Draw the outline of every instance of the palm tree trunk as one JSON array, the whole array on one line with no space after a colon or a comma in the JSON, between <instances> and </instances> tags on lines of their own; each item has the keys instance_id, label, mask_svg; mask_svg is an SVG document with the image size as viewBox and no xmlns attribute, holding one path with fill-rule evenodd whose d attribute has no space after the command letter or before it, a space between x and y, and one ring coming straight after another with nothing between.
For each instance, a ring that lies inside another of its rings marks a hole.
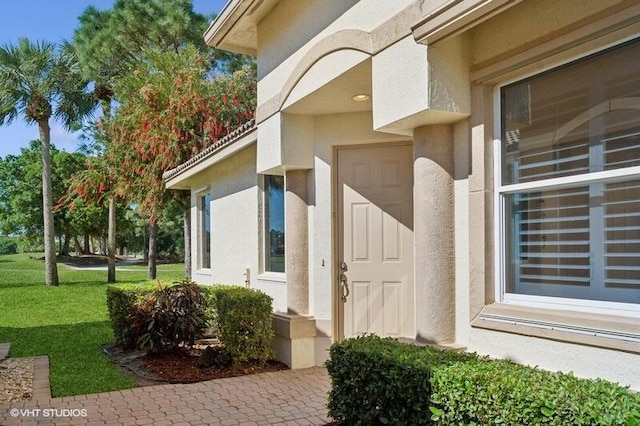
<instances>
[{"instance_id":1,"label":"palm tree trunk","mask_svg":"<svg viewBox=\"0 0 640 426\"><path fill-rule=\"evenodd\" d=\"M148 278L152 280L157 278L157 255L156 251L158 230L158 223L154 220L150 220L149 225L149 239L148 262Z\"/></svg>"},{"instance_id":2,"label":"palm tree trunk","mask_svg":"<svg viewBox=\"0 0 640 426\"><path fill-rule=\"evenodd\" d=\"M44 233L45 259L45 283L49 286L55 286L59 285L55 240L52 192L51 169L50 146L50 129L48 121L43 119L38 122L41 142L43 195L43 211Z\"/></svg>"},{"instance_id":3,"label":"palm tree trunk","mask_svg":"<svg viewBox=\"0 0 640 426\"><path fill-rule=\"evenodd\" d=\"M108 277L107 282L112 283L116 282L116 264L115 260L116 248L116 240L115 236L116 232L116 202L113 196L109 198L109 212L108 235L108 242L107 246L108 258Z\"/></svg>"}]
</instances>

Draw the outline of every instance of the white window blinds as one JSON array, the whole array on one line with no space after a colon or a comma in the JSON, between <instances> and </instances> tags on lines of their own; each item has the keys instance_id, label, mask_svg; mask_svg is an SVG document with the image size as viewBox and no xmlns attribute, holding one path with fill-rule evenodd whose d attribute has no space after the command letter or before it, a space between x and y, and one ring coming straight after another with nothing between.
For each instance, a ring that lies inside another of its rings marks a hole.
<instances>
[{"instance_id":1,"label":"white window blinds","mask_svg":"<svg viewBox=\"0 0 640 426\"><path fill-rule=\"evenodd\" d=\"M501 88L502 144L501 196L504 200L505 254L505 293L631 303L640 303L640 43L634 42Z\"/></svg>"}]
</instances>

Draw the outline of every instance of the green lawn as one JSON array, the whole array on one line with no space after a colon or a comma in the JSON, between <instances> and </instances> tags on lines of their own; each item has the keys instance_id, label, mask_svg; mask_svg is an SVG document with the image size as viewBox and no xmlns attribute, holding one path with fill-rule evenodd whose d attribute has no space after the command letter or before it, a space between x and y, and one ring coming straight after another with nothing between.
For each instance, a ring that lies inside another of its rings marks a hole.
<instances>
[{"instance_id":1,"label":"green lawn","mask_svg":"<svg viewBox=\"0 0 640 426\"><path fill-rule=\"evenodd\" d=\"M48 355L50 362L50 378L52 395L56 397L115 390L134 387L133 381L114 367L101 351L101 345L113 341L106 304L106 271L73 270L62 264L58 264L60 287L48 287L44 285L44 261L32 259L27 254L0 256L0 342L11 342L10 356L17 357ZM126 266L127 271L117 270L118 283L146 283L146 266ZM158 277L162 283L169 283L182 277L184 269L182 264L158 265Z\"/></svg>"}]
</instances>

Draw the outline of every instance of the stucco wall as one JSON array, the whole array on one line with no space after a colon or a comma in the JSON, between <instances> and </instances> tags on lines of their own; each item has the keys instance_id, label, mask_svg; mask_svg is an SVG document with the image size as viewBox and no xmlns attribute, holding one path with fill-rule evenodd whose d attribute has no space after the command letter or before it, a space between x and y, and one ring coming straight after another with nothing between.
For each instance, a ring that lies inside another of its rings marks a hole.
<instances>
[{"instance_id":1,"label":"stucco wall","mask_svg":"<svg viewBox=\"0 0 640 426\"><path fill-rule=\"evenodd\" d=\"M601 0L595 1L573 0L535 0L533 1L524 1L478 26L471 31L472 45L471 44L472 63L476 65L514 49L529 45L533 41L550 35L556 30L571 24L623 1L620 0Z\"/></svg>"},{"instance_id":2,"label":"stucco wall","mask_svg":"<svg viewBox=\"0 0 640 426\"><path fill-rule=\"evenodd\" d=\"M470 302L469 282L470 268L469 258L470 230L469 220L471 213L469 206L469 144L470 136L468 119L453 124L454 152L454 233L455 255L455 342L467 342L471 329L469 320L470 316L469 308Z\"/></svg>"},{"instance_id":3,"label":"stucco wall","mask_svg":"<svg viewBox=\"0 0 640 426\"><path fill-rule=\"evenodd\" d=\"M201 178L201 183L208 184L211 197L211 225L212 255L210 272L195 271L194 280L203 283L218 283L244 285L244 273L246 268L250 268L252 277L257 277L258 243L258 190L255 164L257 148L253 145L208 169ZM197 239L199 223L194 222L193 232Z\"/></svg>"},{"instance_id":4,"label":"stucco wall","mask_svg":"<svg viewBox=\"0 0 640 426\"><path fill-rule=\"evenodd\" d=\"M353 3L352 1L332 0L281 2L258 26L258 54L261 69L260 82L258 89L258 104L262 103L280 92L284 84L294 68L309 49L326 36L344 29L355 29L369 32L413 2L413 0L360 0L349 8L344 7ZM325 18L318 15L330 17L340 16L328 24L324 22ZM299 47L299 40L307 40L305 44ZM293 19L305 18L297 22L293 23ZM322 30L311 37L312 32Z\"/></svg>"},{"instance_id":5,"label":"stucco wall","mask_svg":"<svg viewBox=\"0 0 640 426\"><path fill-rule=\"evenodd\" d=\"M249 267L255 276L257 271L258 245L257 236L258 222L257 205L258 201L257 178L255 168L255 159L256 151L254 145L212 168L215 173L212 177L211 186L212 201L211 206L212 228L212 269L215 282L224 283L243 284L245 268Z\"/></svg>"},{"instance_id":6,"label":"stucco wall","mask_svg":"<svg viewBox=\"0 0 640 426\"><path fill-rule=\"evenodd\" d=\"M567 343L513 334L473 328L468 345L468 350L498 358L506 358L518 363L534 366L553 371L573 372L576 376L590 378L601 378L629 386L636 390L640 390L640 364L638 355L617 351Z\"/></svg>"},{"instance_id":7,"label":"stucco wall","mask_svg":"<svg viewBox=\"0 0 640 426\"><path fill-rule=\"evenodd\" d=\"M283 174L286 169L310 169L313 165L313 131L314 125L312 116L277 113L260 124L258 131L257 172L263 174Z\"/></svg>"},{"instance_id":8,"label":"stucco wall","mask_svg":"<svg viewBox=\"0 0 640 426\"><path fill-rule=\"evenodd\" d=\"M203 284L222 284L245 285L245 270L249 269L250 286L263 291L274 299L273 305L274 311L286 311L286 281L281 274L270 275L260 273L260 246L261 242L260 221L260 184L256 169L256 144L252 144L234 155L207 169L192 180L192 229L194 261L192 274L194 281ZM198 209L199 197L207 192L211 192L211 237L212 243L211 268L207 270L198 269L197 254L196 248L199 243L199 222Z\"/></svg>"},{"instance_id":9,"label":"stucco wall","mask_svg":"<svg viewBox=\"0 0 640 426\"><path fill-rule=\"evenodd\" d=\"M293 2L287 1L278 3L266 18L260 23L258 28L259 52L260 60L258 64L258 77L262 78L275 68L306 43L329 26L347 10L359 1L357 0L297 0Z\"/></svg>"},{"instance_id":10,"label":"stucco wall","mask_svg":"<svg viewBox=\"0 0 640 426\"><path fill-rule=\"evenodd\" d=\"M451 123L461 120L470 113L469 66L468 40L466 36L458 36L431 47L416 43L411 34L373 56L373 102L374 128L378 130L408 135L412 135L415 128L425 125Z\"/></svg>"}]
</instances>

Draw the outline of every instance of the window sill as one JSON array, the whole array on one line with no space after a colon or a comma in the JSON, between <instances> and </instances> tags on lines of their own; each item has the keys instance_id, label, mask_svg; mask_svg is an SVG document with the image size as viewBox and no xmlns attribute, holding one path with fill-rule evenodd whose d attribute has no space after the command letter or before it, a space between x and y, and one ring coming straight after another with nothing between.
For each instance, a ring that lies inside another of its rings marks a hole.
<instances>
[{"instance_id":1,"label":"window sill","mask_svg":"<svg viewBox=\"0 0 640 426\"><path fill-rule=\"evenodd\" d=\"M640 354L640 319L635 318L570 311L535 308L507 304L496 303L486 306L471 324L474 327L547 339Z\"/></svg>"},{"instance_id":2,"label":"window sill","mask_svg":"<svg viewBox=\"0 0 640 426\"><path fill-rule=\"evenodd\" d=\"M212 273L212 269L210 268L202 268L204 269L200 269L196 270L195 274L200 275L211 275Z\"/></svg>"},{"instance_id":3,"label":"window sill","mask_svg":"<svg viewBox=\"0 0 640 426\"><path fill-rule=\"evenodd\" d=\"M286 273L270 272L264 272L260 274L259 274L257 278L260 281L265 281L275 283L285 284L286 282Z\"/></svg>"}]
</instances>

